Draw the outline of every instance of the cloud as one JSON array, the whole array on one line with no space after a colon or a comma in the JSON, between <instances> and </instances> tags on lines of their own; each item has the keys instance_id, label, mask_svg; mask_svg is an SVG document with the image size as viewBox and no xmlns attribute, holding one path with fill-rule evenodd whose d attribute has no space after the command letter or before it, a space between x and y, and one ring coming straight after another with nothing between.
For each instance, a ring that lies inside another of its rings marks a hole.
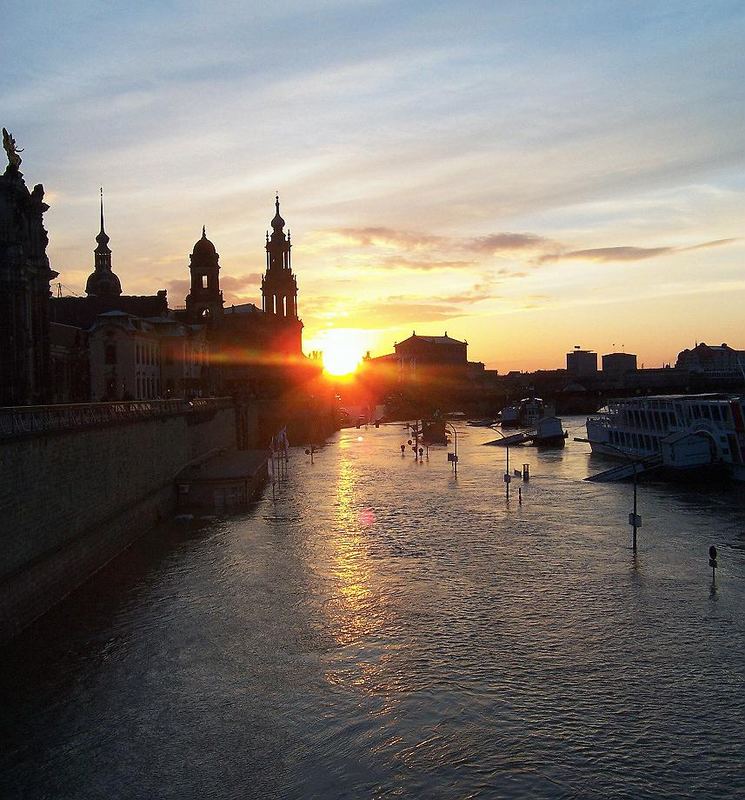
<instances>
[{"instance_id":1,"label":"cloud","mask_svg":"<svg viewBox=\"0 0 745 800\"><path fill-rule=\"evenodd\" d=\"M680 252L694 251L700 249L719 246L737 242L738 238L726 238L722 239L714 240L691 246L683 248L679 248Z\"/></svg>"},{"instance_id":2,"label":"cloud","mask_svg":"<svg viewBox=\"0 0 745 800\"><path fill-rule=\"evenodd\" d=\"M333 236L341 237L345 242L367 247L373 246L398 247L407 250L413 250L429 248L440 245L445 240L440 236L384 227L366 227L362 228L339 228L328 232Z\"/></svg>"},{"instance_id":3,"label":"cloud","mask_svg":"<svg viewBox=\"0 0 745 800\"><path fill-rule=\"evenodd\" d=\"M448 270L469 268L474 266L474 261L454 260L439 260L435 259L429 260L417 259L413 259L402 256L390 256L384 258L377 263L378 266L387 269L402 269L420 271L443 270Z\"/></svg>"},{"instance_id":4,"label":"cloud","mask_svg":"<svg viewBox=\"0 0 745 800\"><path fill-rule=\"evenodd\" d=\"M464 243L465 248L481 253L494 254L502 252L542 249L548 246L556 247L556 243L544 237L530 233L518 233L504 232L478 237Z\"/></svg>"},{"instance_id":5,"label":"cloud","mask_svg":"<svg viewBox=\"0 0 745 800\"><path fill-rule=\"evenodd\" d=\"M220 287L223 292L226 303L243 302L247 296L257 297L260 295L261 273L251 273L240 276L220 275ZM167 282L166 287L168 292L169 304L173 307L183 305L186 296L190 290L190 279L175 279Z\"/></svg>"},{"instance_id":6,"label":"cloud","mask_svg":"<svg viewBox=\"0 0 745 800\"><path fill-rule=\"evenodd\" d=\"M233 277L234 276L224 275L220 277L220 286L223 291L232 292L238 292L243 289L250 289L256 292L260 292L261 282L262 277L261 273L252 273L244 275Z\"/></svg>"},{"instance_id":7,"label":"cloud","mask_svg":"<svg viewBox=\"0 0 745 800\"><path fill-rule=\"evenodd\" d=\"M656 257L661 255L681 253L727 244L736 241L736 239L719 239L685 247L663 246L649 248L630 246L621 246L598 248L576 250L544 254L537 259L540 264L562 260L586 260L598 262L638 261Z\"/></svg>"},{"instance_id":8,"label":"cloud","mask_svg":"<svg viewBox=\"0 0 745 800\"><path fill-rule=\"evenodd\" d=\"M676 248L666 247L645 248L632 246L616 246L614 247L596 248L546 254L537 259L541 263L562 260L587 260L599 262L626 261L636 261L651 258L668 253L673 252Z\"/></svg>"}]
</instances>

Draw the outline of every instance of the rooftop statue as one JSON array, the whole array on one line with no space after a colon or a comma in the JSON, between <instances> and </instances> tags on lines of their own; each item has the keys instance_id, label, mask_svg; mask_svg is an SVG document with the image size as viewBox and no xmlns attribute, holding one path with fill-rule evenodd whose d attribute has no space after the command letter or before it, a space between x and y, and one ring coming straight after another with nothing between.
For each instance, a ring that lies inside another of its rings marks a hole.
<instances>
[{"instance_id":1,"label":"rooftop statue","mask_svg":"<svg viewBox=\"0 0 745 800\"><path fill-rule=\"evenodd\" d=\"M24 150L17 148L15 140L11 134L4 128L2 129L3 137L3 146L6 152L8 158L9 166L19 170L22 160L19 154Z\"/></svg>"}]
</instances>

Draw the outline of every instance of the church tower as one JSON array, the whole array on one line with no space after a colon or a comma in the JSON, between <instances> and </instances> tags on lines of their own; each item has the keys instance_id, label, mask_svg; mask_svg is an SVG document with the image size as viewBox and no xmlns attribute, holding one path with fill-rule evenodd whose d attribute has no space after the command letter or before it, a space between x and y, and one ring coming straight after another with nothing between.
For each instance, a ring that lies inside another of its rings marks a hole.
<instances>
[{"instance_id":1,"label":"church tower","mask_svg":"<svg viewBox=\"0 0 745 800\"><path fill-rule=\"evenodd\" d=\"M219 286L219 256L213 244L206 236L206 231L204 226L201 239L195 244L190 259L191 287L186 299L187 318L191 321L206 321L210 319L215 319L222 314L224 302L222 293Z\"/></svg>"},{"instance_id":2,"label":"church tower","mask_svg":"<svg viewBox=\"0 0 745 800\"><path fill-rule=\"evenodd\" d=\"M267 232L266 251L266 273L262 280L262 308L265 313L273 315L279 320L298 321L297 298L297 282L291 268L291 246L289 229L286 238L284 231L285 222L280 214L278 194L275 198L275 216L271 221L272 231L271 238Z\"/></svg>"},{"instance_id":3,"label":"church tower","mask_svg":"<svg viewBox=\"0 0 745 800\"><path fill-rule=\"evenodd\" d=\"M88 278L86 286L86 295L109 298L121 296L122 292L121 284L118 276L112 272L111 258L112 254L108 244L110 240L104 229L103 191L101 187L100 192L100 231L96 238L97 245L94 251L94 271Z\"/></svg>"}]
</instances>

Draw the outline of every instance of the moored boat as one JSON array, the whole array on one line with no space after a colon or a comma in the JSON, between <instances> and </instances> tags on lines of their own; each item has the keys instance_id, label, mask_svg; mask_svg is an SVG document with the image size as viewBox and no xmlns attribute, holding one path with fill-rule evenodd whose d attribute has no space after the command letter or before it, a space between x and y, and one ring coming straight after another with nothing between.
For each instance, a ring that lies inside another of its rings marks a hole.
<instances>
[{"instance_id":1,"label":"moored boat","mask_svg":"<svg viewBox=\"0 0 745 800\"><path fill-rule=\"evenodd\" d=\"M521 400L516 404L507 407L502 410L500 416L501 427L526 428L534 427L538 421L547 415L548 411L547 406L541 398L535 397L529 397Z\"/></svg>"},{"instance_id":2,"label":"moored boat","mask_svg":"<svg viewBox=\"0 0 745 800\"><path fill-rule=\"evenodd\" d=\"M738 480L745 480L745 397L739 395L717 394L667 395L611 400L605 409L587 419L587 437L593 451L611 456L641 459L658 456L665 468L679 472L723 466L732 477Z\"/></svg>"},{"instance_id":3,"label":"moored boat","mask_svg":"<svg viewBox=\"0 0 745 800\"><path fill-rule=\"evenodd\" d=\"M531 443L539 447L564 447L568 434L563 428L561 418L554 416L549 416L539 420L536 426L536 431Z\"/></svg>"}]
</instances>

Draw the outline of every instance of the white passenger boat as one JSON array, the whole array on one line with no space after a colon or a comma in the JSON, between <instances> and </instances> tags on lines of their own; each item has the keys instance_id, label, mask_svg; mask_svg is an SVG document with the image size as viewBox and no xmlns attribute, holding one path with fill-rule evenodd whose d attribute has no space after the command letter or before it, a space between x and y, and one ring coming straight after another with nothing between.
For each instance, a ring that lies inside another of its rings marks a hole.
<instances>
[{"instance_id":1,"label":"white passenger boat","mask_svg":"<svg viewBox=\"0 0 745 800\"><path fill-rule=\"evenodd\" d=\"M701 394L697 395L666 395L612 400L603 411L586 419L587 435L592 451L611 456L644 459L654 456L661 458L663 466L676 470L690 470L718 465L724 466L734 479L745 481L745 395Z\"/></svg>"},{"instance_id":2,"label":"white passenger boat","mask_svg":"<svg viewBox=\"0 0 745 800\"><path fill-rule=\"evenodd\" d=\"M501 411L500 418L501 427L506 428L510 427L523 428L535 427L539 420L553 412L544 402L541 398L535 397L521 399L517 404L505 408Z\"/></svg>"}]
</instances>

